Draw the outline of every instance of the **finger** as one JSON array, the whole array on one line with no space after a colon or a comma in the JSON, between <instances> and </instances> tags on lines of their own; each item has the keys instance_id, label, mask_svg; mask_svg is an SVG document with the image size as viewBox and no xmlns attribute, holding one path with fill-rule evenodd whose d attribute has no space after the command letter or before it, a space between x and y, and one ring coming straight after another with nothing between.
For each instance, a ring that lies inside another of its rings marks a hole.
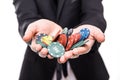
<instances>
[{"instance_id":1,"label":"finger","mask_svg":"<svg viewBox=\"0 0 120 80\"><path fill-rule=\"evenodd\" d=\"M73 49L73 55L81 55L89 52L91 49L95 41L93 40L89 40L85 45L80 47L76 48Z\"/></svg>"},{"instance_id":2,"label":"finger","mask_svg":"<svg viewBox=\"0 0 120 80\"><path fill-rule=\"evenodd\" d=\"M39 52L42 48L42 46L38 44L36 44L35 39L32 39L32 42L30 46L33 51L35 52Z\"/></svg>"},{"instance_id":3,"label":"finger","mask_svg":"<svg viewBox=\"0 0 120 80\"><path fill-rule=\"evenodd\" d=\"M78 58L80 55L74 55L70 58L73 59Z\"/></svg>"},{"instance_id":4,"label":"finger","mask_svg":"<svg viewBox=\"0 0 120 80\"><path fill-rule=\"evenodd\" d=\"M28 42L32 39L36 32L36 27L34 25L30 24L27 29L24 36L23 35L23 40L26 42Z\"/></svg>"},{"instance_id":5,"label":"finger","mask_svg":"<svg viewBox=\"0 0 120 80\"><path fill-rule=\"evenodd\" d=\"M48 54L48 50L46 48L42 48L40 52L40 53L42 56L41 57L45 58L47 55Z\"/></svg>"},{"instance_id":6,"label":"finger","mask_svg":"<svg viewBox=\"0 0 120 80\"><path fill-rule=\"evenodd\" d=\"M75 58L79 57L79 54L75 55L73 54L73 50L69 50L71 51L67 51L64 56L65 56L66 60ZM77 53L78 53L78 52L77 51Z\"/></svg>"},{"instance_id":7,"label":"finger","mask_svg":"<svg viewBox=\"0 0 120 80\"><path fill-rule=\"evenodd\" d=\"M60 26L56 24L53 25L55 26L54 29L52 29L50 34L53 38L54 41L58 35L62 32L62 30L61 26Z\"/></svg>"},{"instance_id":8,"label":"finger","mask_svg":"<svg viewBox=\"0 0 120 80\"><path fill-rule=\"evenodd\" d=\"M67 60L73 56L73 51L71 50L66 52L65 52L64 56L66 60Z\"/></svg>"},{"instance_id":9,"label":"finger","mask_svg":"<svg viewBox=\"0 0 120 80\"><path fill-rule=\"evenodd\" d=\"M60 65L61 64L60 59L58 57L57 61Z\"/></svg>"},{"instance_id":10,"label":"finger","mask_svg":"<svg viewBox=\"0 0 120 80\"><path fill-rule=\"evenodd\" d=\"M38 55L43 58L46 58L46 55L44 55L40 52L38 52Z\"/></svg>"},{"instance_id":11,"label":"finger","mask_svg":"<svg viewBox=\"0 0 120 80\"><path fill-rule=\"evenodd\" d=\"M94 38L99 42L100 42L100 43L105 41L105 35L104 34L100 29L96 28L95 29L93 35Z\"/></svg>"},{"instance_id":12,"label":"finger","mask_svg":"<svg viewBox=\"0 0 120 80\"><path fill-rule=\"evenodd\" d=\"M52 56L48 54L47 56L49 59L53 59L55 57L52 57Z\"/></svg>"},{"instance_id":13,"label":"finger","mask_svg":"<svg viewBox=\"0 0 120 80\"><path fill-rule=\"evenodd\" d=\"M50 32L50 36L52 36L53 40L53 42L62 31L61 29L57 29L51 33Z\"/></svg>"},{"instance_id":14,"label":"finger","mask_svg":"<svg viewBox=\"0 0 120 80\"><path fill-rule=\"evenodd\" d=\"M58 61L60 62L58 63L64 63L68 60L64 57L66 56L61 56Z\"/></svg>"},{"instance_id":15,"label":"finger","mask_svg":"<svg viewBox=\"0 0 120 80\"><path fill-rule=\"evenodd\" d=\"M36 49L38 53L42 48L43 47L39 44L36 44Z\"/></svg>"},{"instance_id":16,"label":"finger","mask_svg":"<svg viewBox=\"0 0 120 80\"><path fill-rule=\"evenodd\" d=\"M88 47L86 46L84 47L74 48L73 51L73 55L80 55L84 54L88 52Z\"/></svg>"}]
</instances>

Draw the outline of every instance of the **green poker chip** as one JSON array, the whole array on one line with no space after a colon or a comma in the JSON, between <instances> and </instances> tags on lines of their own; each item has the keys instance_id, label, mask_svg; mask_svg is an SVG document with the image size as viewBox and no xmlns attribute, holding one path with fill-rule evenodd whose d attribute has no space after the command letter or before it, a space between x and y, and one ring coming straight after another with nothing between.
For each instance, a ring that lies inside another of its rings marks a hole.
<instances>
[{"instance_id":1,"label":"green poker chip","mask_svg":"<svg viewBox=\"0 0 120 80\"><path fill-rule=\"evenodd\" d=\"M49 45L48 46L48 51L50 55L56 58L58 58L62 56L65 52L65 50L63 46L64 45L62 45L58 42L53 42Z\"/></svg>"},{"instance_id":2,"label":"green poker chip","mask_svg":"<svg viewBox=\"0 0 120 80\"><path fill-rule=\"evenodd\" d=\"M43 48L46 48L48 46L46 45L40 41L36 41L36 44L40 44Z\"/></svg>"},{"instance_id":3,"label":"green poker chip","mask_svg":"<svg viewBox=\"0 0 120 80\"><path fill-rule=\"evenodd\" d=\"M82 46L90 40L84 40L86 41L81 40L83 41L80 41L75 44L71 47L71 50L78 47Z\"/></svg>"},{"instance_id":4,"label":"green poker chip","mask_svg":"<svg viewBox=\"0 0 120 80\"><path fill-rule=\"evenodd\" d=\"M67 34L68 30L68 29L69 28L65 27L62 32L62 33Z\"/></svg>"}]
</instances>

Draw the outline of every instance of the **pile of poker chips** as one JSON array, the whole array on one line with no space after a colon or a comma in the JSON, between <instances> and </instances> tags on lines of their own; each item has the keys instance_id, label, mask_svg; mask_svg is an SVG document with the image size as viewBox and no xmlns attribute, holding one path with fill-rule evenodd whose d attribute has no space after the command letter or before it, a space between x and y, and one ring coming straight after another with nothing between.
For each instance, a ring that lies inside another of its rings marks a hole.
<instances>
[{"instance_id":1,"label":"pile of poker chips","mask_svg":"<svg viewBox=\"0 0 120 80\"><path fill-rule=\"evenodd\" d=\"M60 35L53 41L53 38L52 37L48 35L43 33L41 34L36 35L36 43L41 45L43 47L47 48L50 55L56 58L58 58L62 56L65 52L66 51L68 51L78 47L82 46L87 42L89 41L85 39L89 38L88 37L90 33L89 29L87 28L85 28L81 29L79 33L71 34L73 33L73 29L71 29L67 30L69 29L65 27Z\"/></svg>"},{"instance_id":2,"label":"pile of poker chips","mask_svg":"<svg viewBox=\"0 0 120 80\"><path fill-rule=\"evenodd\" d=\"M40 44L42 47L47 48L50 55L56 58L58 58L64 54L65 50L63 46L63 45L58 42L53 41L53 40L52 36L46 35L48 34L41 33L37 35L36 36L36 44Z\"/></svg>"}]
</instances>

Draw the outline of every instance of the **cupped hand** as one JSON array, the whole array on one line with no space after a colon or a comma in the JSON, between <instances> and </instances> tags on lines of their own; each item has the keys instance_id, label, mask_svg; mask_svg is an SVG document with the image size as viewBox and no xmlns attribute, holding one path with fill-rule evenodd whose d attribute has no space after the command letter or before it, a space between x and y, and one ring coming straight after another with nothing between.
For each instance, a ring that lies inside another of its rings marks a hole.
<instances>
[{"instance_id":1,"label":"cupped hand","mask_svg":"<svg viewBox=\"0 0 120 80\"><path fill-rule=\"evenodd\" d=\"M64 55L59 58L58 61L60 63L65 63L67 60L73 58L71 59L79 57L81 55L88 53L91 49L96 39L99 43L100 43L104 42L105 38L104 33L98 28L94 26L90 25L83 25L81 26L80 26L76 28L73 30L73 34L76 33L77 33L83 28L88 28L90 30L90 34L88 38L86 39L90 40L83 46L76 48L75 48L72 50L66 51Z\"/></svg>"},{"instance_id":2,"label":"cupped hand","mask_svg":"<svg viewBox=\"0 0 120 80\"><path fill-rule=\"evenodd\" d=\"M39 44L36 44L35 38L36 34L44 33L45 34L49 35L53 37L53 41L62 31L62 30L61 26L60 26L53 22L49 20L45 19L41 19L39 20L38 20L30 24L29 25L26 31L24 37L23 35L23 40L26 42L28 42L32 40L31 45L30 46L33 51L38 53L39 55L39 56L43 57L43 58L47 56L47 57L51 59L52 58L49 54L48 56L48 50L45 48L41 48L43 47Z\"/></svg>"}]
</instances>

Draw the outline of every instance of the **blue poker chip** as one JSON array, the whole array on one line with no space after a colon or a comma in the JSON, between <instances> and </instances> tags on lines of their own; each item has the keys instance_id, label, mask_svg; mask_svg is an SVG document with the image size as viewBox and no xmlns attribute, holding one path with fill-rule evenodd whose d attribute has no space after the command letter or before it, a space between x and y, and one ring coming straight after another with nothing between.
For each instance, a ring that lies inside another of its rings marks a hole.
<instances>
[{"instance_id":1,"label":"blue poker chip","mask_svg":"<svg viewBox=\"0 0 120 80\"><path fill-rule=\"evenodd\" d=\"M90 34L90 30L88 28L84 28L80 30L81 37L80 41L83 40L87 39Z\"/></svg>"}]
</instances>

